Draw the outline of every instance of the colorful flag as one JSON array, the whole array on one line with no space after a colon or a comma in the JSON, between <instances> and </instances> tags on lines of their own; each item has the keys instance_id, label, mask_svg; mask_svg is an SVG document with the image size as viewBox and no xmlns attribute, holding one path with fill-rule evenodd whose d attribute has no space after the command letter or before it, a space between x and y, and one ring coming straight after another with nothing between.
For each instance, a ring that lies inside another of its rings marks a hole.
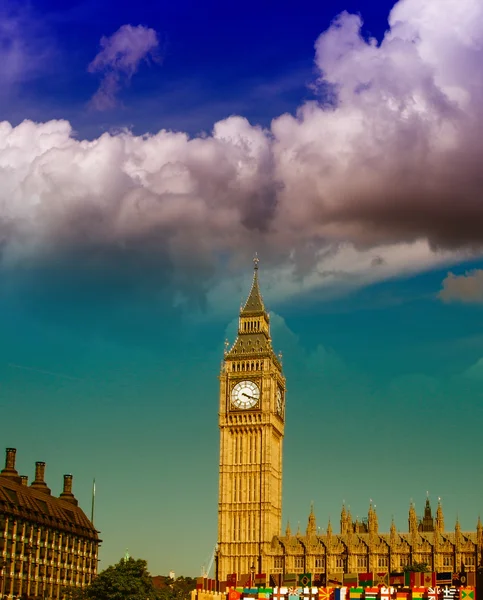
<instances>
[{"instance_id":1,"label":"colorful flag","mask_svg":"<svg viewBox=\"0 0 483 600\"><path fill-rule=\"evenodd\" d=\"M439 596L438 588L434 586L433 587L429 587L427 590L427 594L428 600L437 600Z\"/></svg>"},{"instance_id":2,"label":"colorful flag","mask_svg":"<svg viewBox=\"0 0 483 600\"><path fill-rule=\"evenodd\" d=\"M344 573L343 576L343 582L345 586L352 587L357 587L358 583L358 574L356 573Z\"/></svg>"},{"instance_id":3,"label":"colorful flag","mask_svg":"<svg viewBox=\"0 0 483 600\"><path fill-rule=\"evenodd\" d=\"M368 586L364 588L364 595L366 599L367 600L375 600L377 597L379 593L379 587Z\"/></svg>"},{"instance_id":4,"label":"colorful flag","mask_svg":"<svg viewBox=\"0 0 483 600\"><path fill-rule=\"evenodd\" d=\"M280 574L271 574L269 578L270 580L270 585L274 588L279 588L282 584L282 575Z\"/></svg>"},{"instance_id":5,"label":"colorful flag","mask_svg":"<svg viewBox=\"0 0 483 600\"><path fill-rule=\"evenodd\" d=\"M404 586L412 588L415 584L415 573L411 571L408 571L404 573Z\"/></svg>"},{"instance_id":6,"label":"colorful flag","mask_svg":"<svg viewBox=\"0 0 483 600\"><path fill-rule=\"evenodd\" d=\"M334 588L327 587L323 586L325 587L319 587L318 590L318 600L334 600Z\"/></svg>"},{"instance_id":7,"label":"colorful flag","mask_svg":"<svg viewBox=\"0 0 483 600\"><path fill-rule=\"evenodd\" d=\"M295 587L297 582L297 575L294 573L285 573L283 577L283 585L289 587Z\"/></svg>"},{"instance_id":8,"label":"colorful flag","mask_svg":"<svg viewBox=\"0 0 483 600\"><path fill-rule=\"evenodd\" d=\"M430 587L434 588L436 584L436 574L433 572L424 572L422 573L421 574L421 578L420 585L423 587L429 588Z\"/></svg>"},{"instance_id":9,"label":"colorful flag","mask_svg":"<svg viewBox=\"0 0 483 600\"><path fill-rule=\"evenodd\" d=\"M452 581L452 577L453 573L451 572L444 572L440 573L436 573L436 584L441 586L442 585L451 585Z\"/></svg>"},{"instance_id":10,"label":"colorful flag","mask_svg":"<svg viewBox=\"0 0 483 600\"><path fill-rule=\"evenodd\" d=\"M233 589L228 593L228 600L239 600L242 594L240 592Z\"/></svg>"},{"instance_id":11,"label":"colorful flag","mask_svg":"<svg viewBox=\"0 0 483 600\"><path fill-rule=\"evenodd\" d=\"M273 588L273 592L272 596L274 600L284 600L286 595L288 591L286 587L282 587L278 586Z\"/></svg>"},{"instance_id":12,"label":"colorful flag","mask_svg":"<svg viewBox=\"0 0 483 600\"><path fill-rule=\"evenodd\" d=\"M329 573L327 576L327 586L332 587L338 587L342 586L343 581L343 577L342 573Z\"/></svg>"},{"instance_id":13,"label":"colorful flag","mask_svg":"<svg viewBox=\"0 0 483 600\"><path fill-rule=\"evenodd\" d=\"M228 587L236 587L237 581L237 574L235 573L231 574L228 574L227 576L227 580L226 582Z\"/></svg>"},{"instance_id":14,"label":"colorful flag","mask_svg":"<svg viewBox=\"0 0 483 600\"><path fill-rule=\"evenodd\" d=\"M355 599L357 600L363 597L364 592L364 588L360 587L351 587L349 590L349 597L351 600Z\"/></svg>"},{"instance_id":15,"label":"colorful flag","mask_svg":"<svg viewBox=\"0 0 483 600\"><path fill-rule=\"evenodd\" d=\"M460 590L460 600L475 600L475 588L473 587L462 587Z\"/></svg>"},{"instance_id":16,"label":"colorful flag","mask_svg":"<svg viewBox=\"0 0 483 600\"><path fill-rule=\"evenodd\" d=\"M325 573L320 573L318 574L314 574L312 584L317 587L319 588L324 587L326 587L326 577Z\"/></svg>"},{"instance_id":17,"label":"colorful flag","mask_svg":"<svg viewBox=\"0 0 483 600\"><path fill-rule=\"evenodd\" d=\"M311 587L312 585L312 575L308 573L303 573L305 574L299 574L298 577L298 585L301 587Z\"/></svg>"},{"instance_id":18,"label":"colorful flag","mask_svg":"<svg viewBox=\"0 0 483 600\"><path fill-rule=\"evenodd\" d=\"M391 586L403 586L405 581L403 572L394 572L389 575L389 582Z\"/></svg>"},{"instance_id":19,"label":"colorful flag","mask_svg":"<svg viewBox=\"0 0 483 600\"><path fill-rule=\"evenodd\" d=\"M392 596L393 588L389 588L385 586L382 586L380 589L380 596L381 600L390 600L390 599Z\"/></svg>"},{"instance_id":20,"label":"colorful flag","mask_svg":"<svg viewBox=\"0 0 483 600\"><path fill-rule=\"evenodd\" d=\"M241 587L243 588L252 586L251 585L251 574L240 574L238 575L237 576L237 586L235 587Z\"/></svg>"},{"instance_id":21,"label":"colorful flag","mask_svg":"<svg viewBox=\"0 0 483 600\"><path fill-rule=\"evenodd\" d=\"M411 592L410 589L406 588L400 588L396 593L396 598L399 600L407 600L410 595Z\"/></svg>"},{"instance_id":22,"label":"colorful flag","mask_svg":"<svg viewBox=\"0 0 483 600\"><path fill-rule=\"evenodd\" d=\"M288 590L288 599L291 600L299 600L300 595L299 597L298 589L295 587L289 587Z\"/></svg>"},{"instance_id":23,"label":"colorful flag","mask_svg":"<svg viewBox=\"0 0 483 600\"><path fill-rule=\"evenodd\" d=\"M472 587L476 587L476 574L473 570L472 572L467 572L466 575L466 579L467 579L465 587L471 588Z\"/></svg>"},{"instance_id":24,"label":"colorful flag","mask_svg":"<svg viewBox=\"0 0 483 600\"><path fill-rule=\"evenodd\" d=\"M254 578L254 580L255 586L260 587L265 587L267 583L267 575L265 574L256 574Z\"/></svg>"},{"instance_id":25,"label":"colorful flag","mask_svg":"<svg viewBox=\"0 0 483 600\"><path fill-rule=\"evenodd\" d=\"M359 573L358 577L359 583L359 585L365 588L367 587L371 587L373 584L373 573Z\"/></svg>"},{"instance_id":26,"label":"colorful flag","mask_svg":"<svg viewBox=\"0 0 483 600\"><path fill-rule=\"evenodd\" d=\"M381 572L377 573L374 573L374 585L381 586L388 586L389 584L389 573L387 572Z\"/></svg>"},{"instance_id":27,"label":"colorful flag","mask_svg":"<svg viewBox=\"0 0 483 600\"><path fill-rule=\"evenodd\" d=\"M424 587L413 587L412 590L412 598L415 599L421 599L425 596L426 592L426 588Z\"/></svg>"},{"instance_id":28,"label":"colorful flag","mask_svg":"<svg viewBox=\"0 0 483 600\"><path fill-rule=\"evenodd\" d=\"M458 591L456 588L452 587L444 587L442 591L442 599L445 600L455 600L458 596Z\"/></svg>"},{"instance_id":29,"label":"colorful flag","mask_svg":"<svg viewBox=\"0 0 483 600\"><path fill-rule=\"evenodd\" d=\"M342 587L335 588L334 593L334 600L346 600L347 591L347 587L342 586Z\"/></svg>"}]
</instances>

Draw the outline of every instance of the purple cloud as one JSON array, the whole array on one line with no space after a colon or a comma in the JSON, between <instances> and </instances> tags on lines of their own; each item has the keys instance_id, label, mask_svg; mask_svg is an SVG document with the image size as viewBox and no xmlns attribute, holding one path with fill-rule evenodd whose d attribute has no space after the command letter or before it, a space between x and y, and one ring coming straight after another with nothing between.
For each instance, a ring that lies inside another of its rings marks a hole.
<instances>
[{"instance_id":1,"label":"purple cloud","mask_svg":"<svg viewBox=\"0 0 483 600\"><path fill-rule=\"evenodd\" d=\"M102 37L100 44L102 49L90 64L88 68L89 73L103 73L99 88L91 100L91 106L98 110L106 110L114 107L117 103L117 94L123 85L127 85L142 61L159 61L158 53L159 41L157 33L152 29L139 25L135 27L128 24L122 26L110 37Z\"/></svg>"}]
</instances>

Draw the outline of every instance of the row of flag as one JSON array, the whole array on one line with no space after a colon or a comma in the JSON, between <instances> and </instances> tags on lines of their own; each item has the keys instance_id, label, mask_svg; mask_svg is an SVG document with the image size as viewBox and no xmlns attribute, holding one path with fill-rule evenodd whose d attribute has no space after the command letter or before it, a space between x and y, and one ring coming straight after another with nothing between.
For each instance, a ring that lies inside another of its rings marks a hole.
<instances>
[{"instance_id":1,"label":"row of flag","mask_svg":"<svg viewBox=\"0 0 483 600\"><path fill-rule=\"evenodd\" d=\"M262 574L244 574L240 575L234 574L227 575L226 587L265 587L269 585L273 587L283 586L288 587L355 587L389 586L398 587L403 586L412 588L419 587L451 586L456 587L475 587L475 572L396 572L390 573L386 572L372 573L339 573L317 574L307 573L297 574L293 573L272 575Z\"/></svg>"},{"instance_id":2,"label":"row of flag","mask_svg":"<svg viewBox=\"0 0 483 600\"><path fill-rule=\"evenodd\" d=\"M447 586L405 588L367 587L348 588L344 586L339 588L321 587L303 587L298 588L281 586L273 588L231 588L228 594L228 600L239 600L243 598L251 598L277 600L476 600L476 594L475 587L465 587L459 588Z\"/></svg>"}]
</instances>

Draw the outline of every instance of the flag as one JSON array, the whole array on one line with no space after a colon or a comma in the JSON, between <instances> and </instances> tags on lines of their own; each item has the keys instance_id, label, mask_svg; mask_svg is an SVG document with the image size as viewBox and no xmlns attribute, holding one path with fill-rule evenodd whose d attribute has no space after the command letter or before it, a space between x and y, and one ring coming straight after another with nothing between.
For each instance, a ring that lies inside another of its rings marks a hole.
<instances>
[{"instance_id":1,"label":"flag","mask_svg":"<svg viewBox=\"0 0 483 600\"><path fill-rule=\"evenodd\" d=\"M404 586L412 588L415 584L415 573L411 571L408 571L404 573Z\"/></svg>"},{"instance_id":2,"label":"flag","mask_svg":"<svg viewBox=\"0 0 483 600\"><path fill-rule=\"evenodd\" d=\"M271 574L269 578L270 582L270 585L274 588L278 588L281 586L282 582L282 575L280 574Z\"/></svg>"},{"instance_id":3,"label":"flag","mask_svg":"<svg viewBox=\"0 0 483 600\"><path fill-rule=\"evenodd\" d=\"M380 589L380 596L381 600L390 600L393 590L394 589L383 586Z\"/></svg>"},{"instance_id":4,"label":"flag","mask_svg":"<svg viewBox=\"0 0 483 600\"><path fill-rule=\"evenodd\" d=\"M387 572L381 572L379 573L375 573L374 576L374 585L381 586L388 586L389 584L389 573Z\"/></svg>"},{"instance_id":5,"label":"flag","mask_svg":"<svg viewBox=\"0 0 483 600\"><path fill-rule=\"evenodd\" d=\"M343 576L343 582L345 586L352 587L357 587L358 583L358 574L356 573L344 573Z\"/></svg>"},{"instance_id":6,"label":"flag","mask_svg":"<svg viewBox=\"0 0 483 600\"><path fill-rule=\"evenodd\" d=\"M396 593L396 598L399 600L407 600L410 594L410 589L400 588Z\"/></svg>"},{"instance_id":7,"label":"flag","mask_svg":"<svg viewBox=\"0 0 483 600\"><path fill-rule=\"evenodd\" d=\"M295 573L288 573L283 575L283 585L287 587L295 587L297 582L297 577Z\"/></svg>"},{"instance_id":8,"label":"flag","mask_svg":"<svg viewBox=\"0 0 483 600\"><path fill-rule=\"evenodd\" d=\"M241 594L240 592L233 589L228 593L228 600L239 600L240 596L241 598Z\"/></svg>"},{"instance_id":9,"label":"flag","mask_svg":"<svg viewBox=\"0 0 483 600\"><path fill-rule=\"evenodd\" d=\"M460 600L475 600L475 588L473 587L462 587L460 590Z\"/></svg>"},{"instance_id":10,"label":"flag","mask_svg":"<svg viewBox=\"0 0 483 600\"><path fill-rule=\"evenodd\" d=\"M440 573L436 573L436 584L440 586L443 585L451 585L453 573L451 572L444 572Z\"/></svg>"},{"instance_id":11,"label":"flag","mask_svg":"<svg viewBox=\"0 0 483 600\"><path fill-rule=\"evenodd\" d=\"M359 581L359 585L365 588L367 587L371 587L373 584L373 573L359 573L358 579Z\"/></svg>"},{"instance_id":12,"label":"flag","mask_svg":"<svg viewBox=\"0 0 483 600\"><path fill-rule=\"evenodd\" d=\"M472 588L470 587L476 587L476 574L473 570L472 572L467 572L466 575L466 584L464 587Z\"/></svg>"},{"instance_id":13,"label":"flag","mask_svg":"<svg viewBox=\"0 0 483 600\"><path fill-rule=\"evenodd\" d=\"M351 600L355 599L357 600L363 597L364 592L364 588L360 587L351 587L349 590L349 597Z\"/></svg>"},{"instance_id":14,"label":"flag","mask_svg":"<svg viewBox=\"0 0 483 600\"><path fill-rule=\"evenodd\" d=\"M426 590L426 588L422 587L413 587L412 590L412 598L415 599L421 599L425 596Z\"/></svg>"},{"instance_id":15,"label":"flag","mask_svg":"<svg viewBox=\"0 0 483 600\"><path fill-rule=\"evenodd\" d=\"M458 591L456 588L452 587L444 587L442 591L442 599L445 600L454 600L459 597L458 596Z\"/></svg>"},{"instance_id":16,"label":"flag","mask_svg":"<svg viewBox=\"0 0 483 600\"><path fill-rule=\"evenodd\" d=\"M312 585L312 575L308 573L303 573L305 574L299 574L298 577L298 585L301 587L311 587Z\"/></svg>"},{"instance_id":17,"label":"flag","mask_svg":"<svg viewBox=\"0 0 483 600\"><path fill-rule=\"evenodd\" d=\"M196 589L199 590L203 590L204 588L204 578L202 577L198 577L196 580Z\"/></svg>"},{"instance_id":18,"label":"flag","mask_svg":"<svg viewBox=\"0 0 483 600\"><path fill-rule=\"evenodd\" d=\"M368 586L364 588L364 595L366 600L375 600L379 593L379 587Z\"/></svg>"},{"instance_id":19,"label":"flag","mask_svg":"<svg viewBox=\"0 0 483 600\"><path fill-rule=\"evenodd\" d=\"M237 581L237 574L235 573L231 574L228 574L227 576L227 580L226 582L228 587L236 587Z\"/></svg>"},{"instance_id":20,"label":"flag","mask_svg":"<svg viewBox=\"0 0 483 600\"><path fill-rule=\"evenodd\" d=\"M250 595L257 596L258 594L258 588L252 587L244 587L243 590L243 594L246 595Z\"/></svg>"},{"instance_id":21,"label":"flag","mask_svg":"<svg viewBox=\"0 0 483 600\"><path fill-rule=\"evenodd\" d=\"M289 587L288 590L288 599L291 600L299 600L299 596L298 589L295 587Z\"/></svg>"},{"instance_id":22,"label":"flag","mask_svg":"<svg viewBox=\"0 0 483 600\"><path fill-rule=\"evenodd\" d=\"M252 586L251 585L251 574L239 574L237 577L237 586L235 587L240 587L244 588Z\"/></svg>"},{"instance_id":23,"label":"flag","mask_svg":"<svg viewBox=\"0 0 483 600\"><path fill-rule=\"evenodd\" d=\"M318 590L318 600L334 600L334 589L329 587L319 587Z\"/></svg>"},{"instance_id":24,"label":"flag","mask_svg":"<svg viewBox=\"0 0 483 600\"><path fill-rule=\"evenodd\" d=\"M278 586L279 587L274 587L272 596L274 600L284 600L286 596L288 591L286 587L282 587Z\"/></svg>"},{"instance_id":25,"label":"flag","mask_svg":"<svg viewBox=\"0 0 483 600\"><path fill-rule=\"evenodd\" d=\"M421 573L421 579L420 583L422 587L426 587L427 588L431 587L434 588L436 584L436 574L433 572L425 572Z\"/></svg>"},{"instance_id":26,"label":"flag","mask_svg":"<svg viewBox=\"0 0 483 600\"><path fill-rule=\"evenodd\" d=\"M254 580L255 586L260 587L265 587L267 582L267 578L266 574L256 574L254 578Z\"/></svg>"},{"instance_id":27,"label":"flag","mask_svg":"<svg viewBox=\"0 0 483 600\"><path fill-rule=\"evenodd\" d=\"M391 586L403 586L405 581L404 574L403 572L394 572L389 575L389 582Z\"/></svg>"},{"instance_id":28,"label":"flag","mask_svg":"<svg viewBox=\"0 0 483 600\"><path fill-rule=\"evenodd\" d=\"M326 577L325 573L320 573L322 574L314 574L312 584L317 587L319 588L324 587L326 587Z\"/></svg>"},{"instance_id":29,"label":"flag","mask_svg":"<svg viewBox=\"0 0 483 600\"><path fill-rule=\"evenodd\" d=\"M427 590L427 594L428 600L438 600L439 595L438 588L437 589L434 585L433 587L429 587Z\"/></svg>"},{"instance_id":30,"label":"flag","mask_svg":"<svg viewBox=\"0 0 483 600\"><path fill-rule=\"evenodd\" d=\"M334 593L334 600L346 600L347 591L347 587L342 586L342 587L335 588Z\"/></svg>"},{"instance_id":31,"label":"flag","mask_svg":"<svg viewBox=\"0 0 483 600\"><path fill-rule=\"evenodd\" d=\"M343 577L342 573L329 573L327 576L327 585L330 587L337 587L342 586L343 581Z\"/></svg>"}]
</instances>

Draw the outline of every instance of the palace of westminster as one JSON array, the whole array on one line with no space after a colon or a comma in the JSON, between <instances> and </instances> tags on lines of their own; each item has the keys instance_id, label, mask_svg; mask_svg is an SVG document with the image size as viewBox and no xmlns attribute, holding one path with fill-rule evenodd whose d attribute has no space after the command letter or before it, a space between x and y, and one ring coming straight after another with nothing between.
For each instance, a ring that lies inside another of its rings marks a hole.
<instances>
[{"instance_id":1,"label":"palace of westminster","mask_svg":"<svg viewBox=\"0 0 483 600\"><path fill-rule=\"evenodd\" d=\"M218 517L218 537L215 561L217 581L226 581L229 576L255 573L276 576L287 574L385 573L402 571L405 566L418 562L427 564L430 571L443 572L462 570L473 571L482 565L483 527L479 517L475 532L462 532L458 520L451 531L446 531L442 507L439 502L434 518L428 498L423 517L417 518L414 505L409 506L408 532L398 532L393 522L388 533L379 532L376 508L370 505L367 519L354 521L349 510L342 506L339 532L334 532L330 521L324 534L320 535L312 509L304 532L281 531L282 503L282 454L285 420L286 383L280 358L274 352L270 335L270 320L259 289L258 262L256 257L253 281L247 301L240 310L238 334L234 345L226 347L220 375L219 416L220 440ZM7 448L5 468L0 473L0 599L24 598L59 599L64 597L66 588L85 587L96 575L100 540L94 525L80 508L72 492L72 475L65 475L63 490L58 497L53 496L44 479L45 463L37 461L34 480L29 486L27 477L18 474L15 465L16 449Z\"/></svg>"},{"instance_id":2,"label":"palace of westminster","mask_svg":"<svg viewBox=\"0 0 483 600\"><path fill-rule=\"evenodd\" d=\"M220 375L219 419L220 441L218 523L218 540L216 557L217 579L224 582L230 574L246 574L255 571L261 574L309 573L316 574L400 572L407 566L416 562L427 564L430 571L443 572L458 570L474 571L482 563L483 527L479 517L475 532L462 532L458 520L451 531L445 530L443 510L439 501L434 518L428 497L423 518L418 518L413 504L409 507L408 532L398 532L393 522L388 533L380 533L375 506L369 505L367 520L354 520L346 507L342 506L339 531L333 531L330 521L324 534L320 535L312 509L305 532L292 533L288 525L284 535L281 530L282 500L282 449L284 436L286 383L280 359L274 352L270 335L270 320L260 292L258 276L258 260L255 256L253 282L246 302L240 311L237 339L231 347L226 347Z\"/></svg>"}]
</instances>

